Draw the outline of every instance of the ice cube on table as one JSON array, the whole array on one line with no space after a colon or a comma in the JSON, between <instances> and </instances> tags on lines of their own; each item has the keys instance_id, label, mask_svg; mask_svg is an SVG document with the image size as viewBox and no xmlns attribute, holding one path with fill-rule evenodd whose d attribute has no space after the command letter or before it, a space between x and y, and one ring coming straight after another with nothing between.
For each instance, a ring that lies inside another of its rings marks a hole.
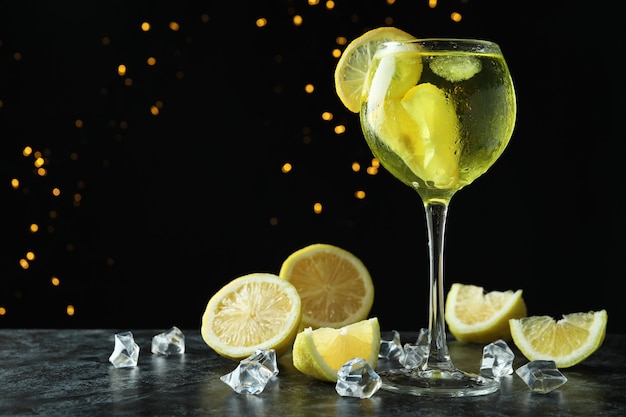
<instances>
[{"instance_id":1,"label":"ice cube on table","mask_svg":"<svg viewBox=\"0 0 626 417\"><path fill-rule=\"evenodd\" d=\"M134 339L132 332L127 331L115 334L115 345L113 353L110 355L109 360L115 368L133 367L137 366L140 349Z\"/></svg>"},{"instance_id":2,"label":"ice cube on table","mask_svg":"<svg viewBox=\"0 0 626 417\"><path fill-rule=\"evenodd\" d=\"M408 343L403 346L404 354L399 361L402 366L407 369L414 369L422 366L428 358L429 346L421 344L412 344Z\"/></svg>"},{"instance_id":3,"label":"ice cube on table","mask_svg":"<svg viewBox=\"0 0 626 417\"><path fill-rule=\"evenodd\" d=\"M515 372L527 385L531 391L546 394L558 388L567 382L567 379L557 368L554 361L550 360L534 360L518 368Z\"/></svg>"},{"instance_id":4,"label":"ice cube on table","mask_svg":"<svg viewBox=\"0 0 626 417\"><path fill-rule=\"evenodd\" d=\"M179 355L185 353L185 337L182 331L178 327L174 326L169 329L169 330L154 336L152 340L151 351L154 354L158 354L166 356L173 355Z\"/></svg>"},{"instance_id":5,"label":"ice cube on table","mask_svg":"<svg viewBox=\"0 0 626 417\"><path fill-rule=\"evenodd\" d=\"M259 394L263 392L271 378L277 376L279 372L276 359L276 352L272 349L267 350L258 350L253 354L246 358L240 361L239 365L231 372L220 377L220 380L230 386L236 392L240 394Z\"/></svg>"},{"instance_id":6,"label":"ice cube on table","mask_svg":"<svg viewBox=\"0 0 626 417\"><path fill-rule=\"evenodd\" d=\"M390 359L395 360L400 358L403 354L403 350L401 342L400 333L396 330L392 330L392 339L382 339L380 343L380 347L378 357L384 359Z\"/></svg>"},{"instance_id":7,"label":"ice cube on table","mask_svg":"<svg viewBox=\"0 0 626 417\"><path fill-rule=\"evenodd\" d=\"M498 378L513 374L513 362L515 358L514 353L503 339L500 339L488 344L483 347L483 352L480 369L480 374L485 377L492 378Z\"/></svg>"},{"instance_id":8,"label":"ice cube on table","mask_svg":"<svg viewBox=\"0 0 626 417\"><path fill-rule=\"evenodd\" d=\"M347 362L339 369L337 374L336 391L340 396L355 397L363 399L372 397L382 386L382 381L380 377L363 358L353 358Z\"/></svg>"}]
</instances>

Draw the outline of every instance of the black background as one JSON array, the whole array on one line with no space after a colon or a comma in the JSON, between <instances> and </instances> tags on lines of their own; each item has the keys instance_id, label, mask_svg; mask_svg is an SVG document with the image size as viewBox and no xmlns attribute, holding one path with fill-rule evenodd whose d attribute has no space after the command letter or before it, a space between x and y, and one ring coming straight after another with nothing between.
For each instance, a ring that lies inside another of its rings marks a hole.
<instances>
[{"instance_id":1,"label":"black background","mask_svg":"<svg viewBox=\"0 0 626 417\"><path fill-rule=\"evenodd\" d=\"M373 311L385 329L414 330L427 325L427 246L424 213L418 195L383 171L375 176L350 170L354 160L367 167L372 157L360 133L357 115L347 112L335 95L332 74L337 61L331 54L339 35L351 40L372 27L391 25L421 37L452 36L492 39L502 46L517 88L519 114L513 138L504 155L488 173L455 196L450 207L446 253L446 288L452 281L480 285L487 290L523 289L529 315L559 315L605 308L609 314L609 332L625 332L623 288L624 187L621 178L624 109L618 5L569 2L440 1L434 9L425 1L336 1L334 9L301 1L247 1L234 2L192 1L1 2L0 11L0 195L2 203L0 271L0 327L42 327L197 328L209 297L230 279L252 272L278 272L282 261L295 250L315 242L338 244L363 259L374 280L376 295ZM36 175L33 158L21 154L26 145L44 154L47 176ZM25 270L19 264L29 250L37 256ZM150 105L163 105L158 116L150 115ZM281 165L292 162L294 171L283 175ZM353 197L357 188L368 193L363 201ZM458 24L449 18L455 10L464 17ZM315 201L324 204L322 214L312 212ZM125 77L116 72L121 62L129 68ZM254 22L264 16L269 24L259 29ZM313 95L303 92L307 82L316 86ZM347 132L338 136L332 129L345 124ZM179 22L180 31L169 30L169 21ZM151 31L141 32L143 21L151 22ZM145 64L149 56L158 58L155 67ZM41 226L38 233L28 231L33 222ZM299 27L292 23L296 14L304 20ZM73 317L65 313L69 304L76 308ZM323 111L334 115L331 121L322 120ZM54 186L62 190L59 198L51 195ZM60 278L59 287L49 283L52 276ZM17 190L11 187L12 178L21 181Z\"/></svg>"}]
</instances>

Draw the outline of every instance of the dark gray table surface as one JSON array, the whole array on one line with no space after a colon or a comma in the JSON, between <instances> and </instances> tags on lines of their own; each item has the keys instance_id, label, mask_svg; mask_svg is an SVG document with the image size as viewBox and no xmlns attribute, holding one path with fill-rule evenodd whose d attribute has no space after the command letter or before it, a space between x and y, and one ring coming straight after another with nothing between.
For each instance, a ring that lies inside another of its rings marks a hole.
<instances>
[{"instance_id":1,"label":"dark gray table surface","mask_svg":"<svg viewBox=\"0 0 626 417\"><path fill-rule=\"evenodd\" d=\"M485 396L466 398L425 398L379 390L371 399L348 398L337 395L334 384L311 379L293 368L289 354L279 360L279 375L258 395L237 394L218 378L236 368L237 363L217 356L203 341L198 330L183 330L186 337L186 351L184 355L167 357L151 354L151 337L168 329L0 329L0 416L7 416L262 416L331 416L354 417L381 416L484 416L488 417L511 416L626 416L626 362L622 356L626 351L626 335L608 334L602 347L583 363L561 370L568 379L567 384L548 394L532 393L516 374L504 377L499 392ZM137 367L116 369L107 360L114 349L114 333L131 330L141 350ZM466 344L450 340L450 352L456 366L477 373L483 346ZM515 369L528 361L510 344L516 354ZM404 341L414 341L416 334L400 332Z\"/></svg>"}]
</instances>

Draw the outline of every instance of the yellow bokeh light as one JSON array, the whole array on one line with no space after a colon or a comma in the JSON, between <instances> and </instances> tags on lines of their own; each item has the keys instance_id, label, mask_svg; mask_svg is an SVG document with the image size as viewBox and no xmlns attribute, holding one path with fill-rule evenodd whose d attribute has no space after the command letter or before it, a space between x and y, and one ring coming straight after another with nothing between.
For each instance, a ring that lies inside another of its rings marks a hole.
<instances>
[{"instance_id":1,"label":"yellow bokeh light","mask_svg":"<svg viewBox=\"0 0 626 417\"><path fill-rule=\"evenodd\" d=\"M372 158L371 162L371 166L369 166L366 170L366 172L370 175L376 175L380 166L380 161L376 158Z\"/></svg>"},{"instance_id":2,"label":"yellow bokeh light","mask_svg":"<svg viewBox=\"0 0 626 417\"><path fill-rule=\"evenodd\" d=\"M268 23L267 19L265 18L258 18L256 21L256 26L260 28L263 27L265 27Z\"/></svg>"},{"instance_id":3,"label":"yellow bokeh light","mask_svg":"<svg viewBox=\"0 0 626 417\"><path fill-rule=\"evenodd\" d=\"M434 8L437 7L438 0L428 0L428 5L430 8Z\"/></svg>"},{"instance_id":4,"label":"yellow bokeh light","mask_svg":"<svg viewBox=\"0 0 626 417\"><path fill-rule=\"evenodd\" d=\"M19 263L23 270L24 269L28 269L30 266L29 262L25 259L24 260L23 258L19 260Z\"/></svg>"},{"instance_id":5,"label":"yellow bokeh light","mask_svg":"<svg viewBox=\"0 0 626 417\"><path fill-rule=\"evenodd\" d=\"M174 31L178 31L180 28L180 27L179 23L175 22L176 21L171 21L169 24L169 26L170 30Z\"/></svg>"},{"instance_id":6,"label":"yellow bokeh light","mask_svg":"<svg viewBox=\"0 0 626 417\"><path fill-rule=\"evenodd\" d=\"M351 169L352 167L353 172L359 172L361 168L360 164L356 161L351 164Z\"/></svg>"},{"instance_id":7,"label":"yellow bokeh light","mask_svg":"<svg viewBox=\"0 0 626 417\"><path fill-rule=\"evenodd\" d=\"M1 307L0 305L0 315L4 316L5 314L6 316L7 311L5 307Z\"/></svg>"},{"instance_id":8,"label":"yellow bokeh light","mask_svg":"<svg viewBox=\"0 0 626 417\"><path fill-rule=\"evenodd\" d=\"M126 75L127 71L127 69L126 65L122 64L119 64L117 68L118 75L122 76Z\"/></svg>"},{"instance_id":9,"label":"yellow bokeh light","mask_svg":"<svg viewBox=\"0 0 626 417\"><path fill-rule=\"evenodd\" d=\"M346 129L344 125L337 125L336 127L335 125L334 132L337 134L341 134L345 133Z\"/></svg>"},{"instance_id":10,"label":"yellow bokeh light","mask_svg":"<svg viewBox=\"0 0 626 417\"><path fill-rule=\"evenodd\" d=\"M31 155L33 151L32 147L28 146L26 146L23 150L22 152L23 156L29 156Z\"/></svg>"},{"instance_id":11,"label":"yellow bokeh light","mask_svg":"<svg viewBox=\"0 0 626 417\"><path fill-rule=\"evenodd\" d=\"M457 12L453 12L452 14L451 12L451 20L453 20L455 22L460 22L462 20L462 16L461 14Z\"/></svg>"},{"instance_id":12,"label":"yellow bokeh light","mask_svg":"<svg viewBox=\"0 0 626 417\"><path fill-rule=\"evenodd\" d=\"M55 286L59 286L60 284L60 279L58 277L54 276L50 279L52 285Z\"/></svg>"},{"instance_id":13,"label":"yellow bokeh light","mask_svg":"<svg viewBox=\"0 0 626 417\"><path fill-rule=\"evenodd\" d=\"M141 25L141 30L145 32L149 31L151 27L150 23L148 22L142 22Z\"/></svg>"},{"instance_id":14,"label":"yellow bokeh light","mask_svg":"<svg viewBox=\"0 0 626 417\"><path fill-rule=\"evenodd\" d=\"M147 64L150 66L152 66L156 65L156 58L152 57L149 57L147 60Z\"/></svg>"},{"instance_id":15,"label":"yellow bokeh light","mask_svg":"<svg viewBox=\"0 0 626 417\"><path fill-rule=\"evenodd\" d=\"M12 180L11 178L11 186L14 190L15 189L19 188L20 182L18 179L13 178Z\"/></svg>"},{"instance_id":16,"label":"yellow bokeh light","mask_svg":"<svg viewBox=\"0 0 626 417\"><path fill-rule=\"evenodd\" d=\"M325 5L328 10L330 10L334 9L335 5L335 2L331 0L330 0L326 2Z\"/></svg>"},{"instance_id":17,"label":"yellow bokeh light","mask_svg":"<svg viewBox=\"0 0 626 417\"><path fill-rule=\"evenodd\" d=\"M310 84L306 84L304 89L306 93L313 93L314 89L315 89L314 85L309 83Z\"/></svg>"},{"instance_id":18,"label":"yellow bokeh light","mask_svg":"<svg viewBox=\"0 0 626 417\"><path fill-rule=\"evenodd\" d=\"M35 255L34 252L30 251L26 253L26 259L29 261L33 261L35 259Z\"/></svg>"},{"instance_id":19,"label":"yellow bokeh light","mask_svg":"<svg viewBox=\"0 0 626 417\"><path fill-rule=\"evenodd\" d=\"M322 204L318 202L316 202L315 204L314 202L313 209L314 213L319 214L322 212Z\"/></svg>"},{"instance_id":20,"label":"yellow bokeh light","mask_svg":"<svg viewBox=\"0 0 626 417\"><path fill-rule=\"evenodd\" d=\"M73 316L75 313L75 308L74 306L70 304L71 305L67 305L66 310L67 315L69 316Z\"/></svg>"},{"instance_id":21,"label":"yellow bokeh light","mask_svg":"<svg viewBox=\"0 0 626 417\"><path fill-rule=\"evenodd\" d=\"M357 190L355 193L355 197L358 199L363 199L367 196L366 195L365 191L361 190Z\"/></svg>"},{"instance_id":22,"label":"yellow bokeh light","mask_svg":"<svg viewBox=\"0 0 626 417\"><path fill-rule=\"evenodd\" d=\"M39 228L40 227L36 224L34 223L30 225L29 230L33 233L34 233L38 232Z\"/></svg>"},{"instance_id":23,"label":"yellow bokeh light","mask_svg":"<svg viewBox=\"0 0 626 417\"><path fill-rule=\"evenodd\" d=\"M333 113L325 111L325 112L322 113L322 119L326 121L329 121L333 119L334 117Z\"/></svg>"},{"instance_id":24,"label":"yellow bokeh light","mask_svg":"<svg viewBox=\"0 0 626 417\"><path fill-rule=\"evenodd\" d=\"M52 189L52 195L56 197L59 197L61 193L61 190L57 187L56 187Z\"/></svg>"},{"instance_id":25,"label":"yellow bokeh light","mask_svg":"<svg viewBox=\"0 0 626 417\"><path fill-rule=\"evenodd\" d=\"M283 164L282 168L281 166L281 170L283 173L287 173L291 172L292 168L292 164L287 162L288 163Z\"/></svg>"},{"instance_id":26,"label":"yellow bokeh light","mask_svg":"<svg viewBox=\"0 0 626 417\"><path fill-rule=\"evenodd\" d=\"M298 15L295 15L293 18L293 24L296 26L301 26L303 22L303 20L302 16Z\"/></svg>"}]
</instances>

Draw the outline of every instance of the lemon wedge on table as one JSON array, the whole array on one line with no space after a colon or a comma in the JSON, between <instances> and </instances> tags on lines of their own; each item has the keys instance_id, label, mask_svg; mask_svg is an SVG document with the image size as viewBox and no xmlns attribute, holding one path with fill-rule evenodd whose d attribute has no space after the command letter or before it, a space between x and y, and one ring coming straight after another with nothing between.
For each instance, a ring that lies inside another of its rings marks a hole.
<instances>
[{"instance_id":1,"label":"lemon wedge on table","mask_svg":"<svg viewBox=\"0 0 626 417\"><path fill-rule=\"evenodd\" d=\"M583 361L596 351L602 344L605 337L608 318L606 310L574 313L563 315L561 319L557 320L549 316L534 316L518 319L513 319L509 321L511 333L514 343L526 358L531 361L536 360L553 360L558 368L564 368L573 366Z\"/></svg>"},{"instance_id":2,"label":"lemon wedge on table","mask_svg":"<svg viewBox=\"0 0 626 417\"><path fill-rule=\"evenodd\" d=\"M344 249L334 245L323 243L315 243L297 250L287 257L281 266L279 276L294 285L300 295L302 306L302 319L301 328L308 327L316 328L323 327L329 327L338 328L367 318L373 304L374 296L374 285L368 270L360 259L352 253Z\"/></svg>"},{"instance_id":3,"label":"lemon wedge on table","mask_svg":"<svg viewBox=\"0 0 626 417\"><path fill-rule=\"evenodd\" d=\"M352 112L357 113L360 111L363 86L368 70L378 46L384 42L393 41L402 41L415 39L413 36L398 28L385 26L376 28L368 31L351 41L344 50L336 66L334 74L334 79L336 92L343 105ZM415 83L420 75L416 74Z\"/></svg>"},{"instance_id":4,"label":"lemon wedge on table","mask_svg":"<svg viewBox=\"0 0 626 417\"><path fill-rule=\"evenodd\" d=\"M522 294L522 290L495 291L487 292L481 286L457 283L453 283L447 295L445 306L445 318L450 332L458 340L463 342L485 344L501 339L509 342L512 338L509 323L510 319L522 318L527 316L527 309Z\"/></svg>"},{"instance_id":5,"label":"lemon wedge on table","mask_svg":"<svg viewBox=\"0 0 626 417\"><path fill-rule=\"evenodd\" d=\"M378 319L374 317L351 324L338 329L334 328L323 328L313 329L309 327L298 333L294 342L292 358L294 367L304 374L323 381L336 382L338 370L349 360L355 358L362 358L374 369L377 364L380 347L380 329Z\"/></svg>"},{"instance_id":6,"label":"lemon wedge on table","mask_svg":"<svg viewBox=\"0 0 626 417\"><path fill-rule=\"evenodd\" d=\"M236 278L224 286L210 298L202 317L201 334L206 344L222 356L234 360L241 360L251 355L258 349L274 349L278 357L290 350L299 328L301 319L301 300L295 287L275 274L263 273L254 273Z\"/></svg>"}]
</instances>

